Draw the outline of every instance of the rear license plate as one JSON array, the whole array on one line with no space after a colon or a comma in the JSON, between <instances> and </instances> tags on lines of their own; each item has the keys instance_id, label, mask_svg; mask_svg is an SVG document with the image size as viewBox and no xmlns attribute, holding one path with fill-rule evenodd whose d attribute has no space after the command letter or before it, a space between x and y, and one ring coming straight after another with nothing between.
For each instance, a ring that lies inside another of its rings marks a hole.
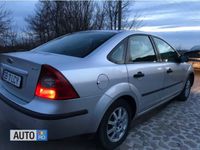
<instances>
[{"instance_id":1,"label":"rear license plate","mask_svg":"<svg viewBox=\"0 0 200 150\"><path fill-rule=\"evenodd\" d=\"M21 86L21 82L22 78L21 76L17 75L6 70L3 71L2 79L7 82L19 88Z\"/></svg>"}]
</instances>

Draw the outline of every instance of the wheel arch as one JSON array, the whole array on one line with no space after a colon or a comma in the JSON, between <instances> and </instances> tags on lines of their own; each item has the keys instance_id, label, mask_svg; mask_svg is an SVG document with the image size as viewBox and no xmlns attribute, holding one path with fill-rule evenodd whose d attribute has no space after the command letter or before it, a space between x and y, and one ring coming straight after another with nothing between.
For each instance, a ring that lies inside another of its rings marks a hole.
<instances>
[{"instance_id":1,"label":"wheel arch","mask_svg":"<svg viewBox=\"0 0 200 150\"><path fill-rule=\"evenodd\" d=\"M188 77L190 78L192 83L191 82L191 87L194 83L194 80L195 76L193 72L190 72Z\"/></svg>"},{"instance_id":2,"label":"wheel arch","mask_svg":"<svg viewBox=\"0 0 200 150\"><path fill-rule=\"evenodd\" d=\"M131 107L132 113L133 111L131 118L132 116L132 120L137 114L139 109L139 99L138 94L130 90L130 86L129 83L125 84L124 82L122 85L118 85L112 88L106 92L105 93L99 100L94 109L94 112L92 117L90 118L94 118L91 120L91 124L93 124L92 131L96 132L97 131L102 119L106 112L111 106L114 103L120 99L124 99Z\"/></svg>"},{"instance_id":3,"label":"wheel arch","mask_svg":"<svg viewBox=\"0 0 200 150\"><path fill-rule=\"evenodd\" d=\"M195 73L193 68L192 65L188 65L190 66L188 67L185 81L185 83L187 79L190 78L192 83L191 82L191 87L194 83L195 77Z\"/></svg>"},{"instance_id":4,"label":"wheel arch","mask_svg":"<svg viewBox=\"0 0 200 150\"><path fill-rule=\"evenodd\" d=\"M116 101L120 99L124 99L129 105L131 109L132 113L131 119L132 118L133 119L136 115L137 109L137 105L135 100L132 96L128 95L124 95L120 97L116 100Z\"/></svg>"}]
</instances>

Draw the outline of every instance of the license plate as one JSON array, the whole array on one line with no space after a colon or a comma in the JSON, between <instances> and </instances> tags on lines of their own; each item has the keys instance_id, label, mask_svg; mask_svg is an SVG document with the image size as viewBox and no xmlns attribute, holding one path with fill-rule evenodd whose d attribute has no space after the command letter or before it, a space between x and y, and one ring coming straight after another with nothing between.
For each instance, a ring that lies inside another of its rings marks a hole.
<instances>
[{"instance_id":1,"label":"license plate","mask_svg":"<svg viewBox=\"0 0 200 150\"><path fill-rule=\"evenodd\" d=\"M21 82L22 78L21 76L17 75L6 70L3 71L2 79L7 82L19 88L21 86Z\"/></svg>"}]
</instances>

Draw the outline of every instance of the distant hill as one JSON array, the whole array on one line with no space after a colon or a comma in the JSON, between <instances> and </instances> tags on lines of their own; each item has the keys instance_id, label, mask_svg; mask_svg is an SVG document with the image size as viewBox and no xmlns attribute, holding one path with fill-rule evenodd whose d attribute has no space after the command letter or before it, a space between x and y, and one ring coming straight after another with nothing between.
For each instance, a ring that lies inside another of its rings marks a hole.
<instances>
[{"instance_id":1,"label":"distant hill","mask_svg":"<svg viewBox=\"0 0 200 150\"><path fill-rule=\"evenodd\" d=\"M184 54L188 52L188 50L177 50L180 54Z\"/></svg>"},{"instance_id":2,"label":"distant hill","mask_svg":"<svg viewBox=\"0 0 200 150\"><path fill-rule=\"evenodd\" d=\"M190 51L200 51L200 45L195 45L197 46L192 47Z\"/></svg>"},{"instance_id":3,"label":"distant hill","mask_svg":"<svg viewBox=\"0 0 200 150\"><path fill-rule=\"evenodd\" d=\"M200 56L200 45L197 45L193 47L189 50L179 50L177 51L181 54L183 54L189 57L190 58L195 58L193 59L198 58L199 60Z\"/></svg>"},{"instance_id":4,"label":"distant hill","mask_svg":"<svg viewBox=\"0 0 200 150\"><path fill-rule=\"evenodd\" d=\"M189 51L184 54L186 55L190 58L200 58L200 50L195 50L197 51Z\"/></svg>"},{"instance_id":5,"label":"distant hill","mask_svg":"<svg viewBox=\"0 0 200 150\"><path fill-rule=\"evenodd\" d=\"M192 46L191 50L185 53L189 58L200 58L200 45L197 45L193 47Z\"/></svg>"}]
</instances>

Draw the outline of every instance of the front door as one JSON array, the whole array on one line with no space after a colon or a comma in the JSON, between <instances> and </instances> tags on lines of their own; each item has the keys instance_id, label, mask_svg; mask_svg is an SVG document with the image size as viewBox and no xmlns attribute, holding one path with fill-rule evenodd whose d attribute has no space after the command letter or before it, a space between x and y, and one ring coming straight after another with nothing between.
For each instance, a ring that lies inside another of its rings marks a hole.
<instances>
[{"instance_id":1,"label":"front door","mask_svg":"<svg viewBox=\"0 0 200 150\"><path fill-rule=\"evenodd\" d=\"M184 67L182 66L183 64L178 61L178 53L168 44L164 41L158 38L154 37L153 37L155 44L160 54L163 64L164 71L165 77L164 86L162 95L163 95L161 100L164 99L169 98L175 95L182 90L182 88L184 83L183 81L185 73Z\"/></svg>"}]
</instances>

